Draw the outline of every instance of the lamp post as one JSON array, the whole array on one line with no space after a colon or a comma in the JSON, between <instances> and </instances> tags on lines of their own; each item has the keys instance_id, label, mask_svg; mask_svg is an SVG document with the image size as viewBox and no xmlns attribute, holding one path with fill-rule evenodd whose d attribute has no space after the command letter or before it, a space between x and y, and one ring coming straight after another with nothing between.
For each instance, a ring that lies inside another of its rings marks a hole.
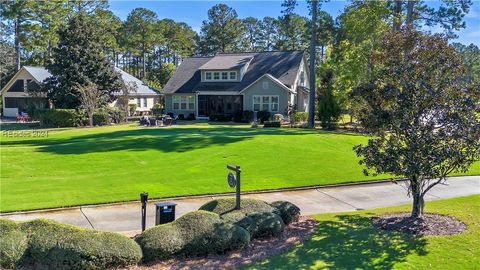
<instances>
[{"instance_id":1,"label":"lamp post","mask_svg":"<svg viewBox=\"0 0 480 270\"><path fill-rule=\"evenodd\" d=\"M142 202L142 207L141 211L142 215L141 223L142 227L142 232L145 231L146 225L146 208L148 200L148 193L146 192L144 192L140 194L141 204Z\"/></svg>"}]
</instances>

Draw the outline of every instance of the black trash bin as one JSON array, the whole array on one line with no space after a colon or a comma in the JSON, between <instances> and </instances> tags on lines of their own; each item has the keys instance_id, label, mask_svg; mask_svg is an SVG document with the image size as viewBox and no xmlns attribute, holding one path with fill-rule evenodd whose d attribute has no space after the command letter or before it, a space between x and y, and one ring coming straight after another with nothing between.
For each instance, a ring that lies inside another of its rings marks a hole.
<instances>
[{"instance_id":1,"label":"black trash bin","mask_svg":"<svg viewBox=\"0 0 480 270\"><path fill-rule=\"evenodd\" d=\"M154 204L156 205L156 214L155 225L164 224L171 222L175 220L175 209L176 203L168 202L162 202Z\"/></svg>"}]
</instances>

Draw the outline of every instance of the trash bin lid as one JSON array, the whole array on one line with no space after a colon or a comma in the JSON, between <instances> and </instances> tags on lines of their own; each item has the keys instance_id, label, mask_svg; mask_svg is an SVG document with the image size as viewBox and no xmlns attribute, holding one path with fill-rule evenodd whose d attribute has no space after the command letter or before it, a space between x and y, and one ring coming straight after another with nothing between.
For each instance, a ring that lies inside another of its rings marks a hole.
<instances>
[{"instance_id":1,"label":"trash bin lid","mask_svg":"<svg viewBox=\"0 0 480 270\"><path fill-rule=\"evenodd\" d=\"M161 202L154 204L158 207L173 206L177 205L176 203L170 202Z\"/></svg>"}]
</instances>

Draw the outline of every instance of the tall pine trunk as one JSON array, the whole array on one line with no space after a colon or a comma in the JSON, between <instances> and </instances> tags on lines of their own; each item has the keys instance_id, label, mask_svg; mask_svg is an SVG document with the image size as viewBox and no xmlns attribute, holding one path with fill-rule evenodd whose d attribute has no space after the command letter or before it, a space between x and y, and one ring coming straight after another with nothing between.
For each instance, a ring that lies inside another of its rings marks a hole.
<instances>
[{"instance_id":1,"label":"tall pine trunk","mask_svg":"<svg viewBox=\"0 0 480 270\"><path fill-rule=\"evenodd\" d=\"M393 31L399 31L401 26L401 16L403 0L395 0L394 16L393 25Z\"/></svg>"},{"instance_id":2,"label":"tall pine trunk","mask_svg":"<svg viewBox=\"0 0 480 270\"><path fill-rule=\"evenodd\" d=\"M309 104L309 111L308 128L315 128L315 60L316 38L317 18L318 4L318 0L312 0L312 23L310 49L310 61L309 65L310 71L310 80L309 85L310 83Z\"/></svg>"},{"instance_id":3,"label":"tall pine trunk","mask_svg":"<svg viewBox=\"0 0 480 270\"><path fill-rule=\"evenodd\" d=\"M18 17L15 22L15 39L14 43L16 55L16 71L19 71L21 66L20 47L20 20Z\"/></svg>"}]
</instances>

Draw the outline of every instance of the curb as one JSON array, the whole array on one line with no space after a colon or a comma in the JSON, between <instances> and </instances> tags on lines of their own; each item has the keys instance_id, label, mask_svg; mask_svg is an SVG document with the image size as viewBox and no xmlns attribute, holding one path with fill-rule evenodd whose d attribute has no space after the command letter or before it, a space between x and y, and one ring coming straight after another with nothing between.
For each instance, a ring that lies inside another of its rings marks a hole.
<instances>
[{"instance_id":1,"label":"curb","mask_svg":"<svg viewBox=\"0 0 480 270\"><path fill-rule=\"evenodd\" d=\"M364 182L357 182L333 184L308 186L300 187L286 188L267 190L262 190L241 192L242 195L259 194L263 194L279 192L288 192L306 190L312 190L332 188L337 188L359 186L371 186L388 183L392 183L392 179L383 179L381 180L375 180ZM116 202L106 203L64 207L23 211L0 213L0 217L4 217L9 216L23 214L48 213L58 212L72 210L81 210L83 208L92 208L113 206L131 204L139 204L139 200L134 200L130 201ZM235 194L234 192L229 192L225 193L220 193L196 195L159 198L149 200L149 202L153 203L161 201L174 200L197 199L206 199L204 198L212 199L215 197L220 197L231 196ZM396 179L395 182L406 182L408 179ZM465 177L463 176L452 176L450 178Z\"/></svg>"}]
</instances>

